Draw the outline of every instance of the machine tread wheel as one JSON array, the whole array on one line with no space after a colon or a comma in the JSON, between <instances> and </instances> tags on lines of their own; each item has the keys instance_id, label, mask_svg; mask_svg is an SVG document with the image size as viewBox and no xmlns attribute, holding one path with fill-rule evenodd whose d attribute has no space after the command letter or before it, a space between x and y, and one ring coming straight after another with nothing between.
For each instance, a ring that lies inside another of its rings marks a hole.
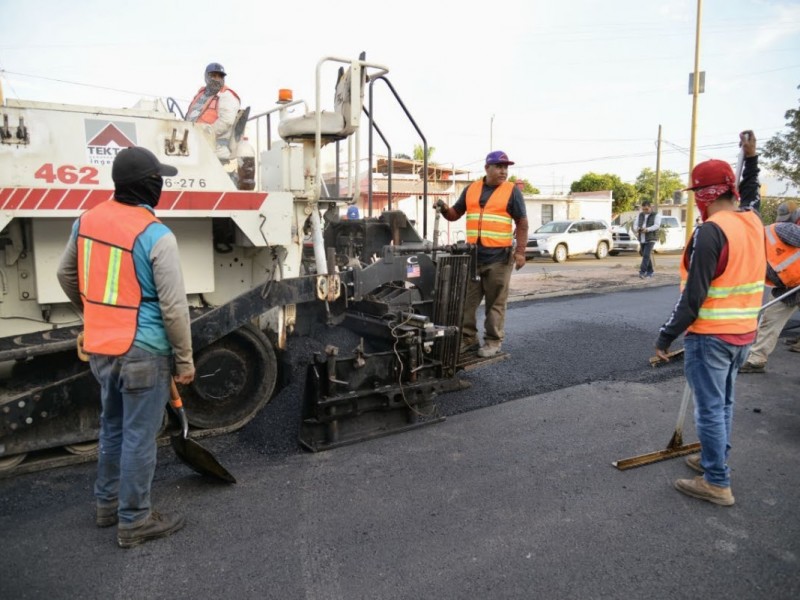
<instances>
[{"instance_id":1,"label":"machine tread wheel","mask_svg":"<svg viewBox=\"0 0 800 600\"><path fill-rule=\"evenodd\" d=\"M71 454L81 456L87 456L96 453L99 446L99 441L97 440L92 441L81 443L66 445L65 444L64 449Z\"/></svg>"},{"instance_id":2,"label":"machine tread wheel","mask_svg":"<svg viewBox=\"0 0 800 600\"><path fill-rule=\"evenodd\" d=\"M12 470L19 465L26 459L27 453L21 453L23 454L18 454L0 458L0 472L8 470Z\"/></svg>"},{"instance_id":3,"label":"machine tread wheel","mask_svg":"<svg viewBox=\"0 0 800 600\"><path fill-rule=\"evenodd\" d=\"M255 327L249 325L237 329L218 341L198 351L194 358L196 372L193 384L179 387L190 425L195 427L206 428L240 427L249 421L271 398L277 379L277 361L274 349L268 338Z\"/></svg>"}]
</instances>

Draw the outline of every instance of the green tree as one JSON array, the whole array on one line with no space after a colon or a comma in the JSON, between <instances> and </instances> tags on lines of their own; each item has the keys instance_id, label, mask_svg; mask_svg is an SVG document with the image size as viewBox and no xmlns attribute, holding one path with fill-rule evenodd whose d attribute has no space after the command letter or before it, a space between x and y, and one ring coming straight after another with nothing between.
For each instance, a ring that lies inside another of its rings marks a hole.
<instances>
[{"instance_id":1,"label":"green tree","mask_svg":"<svg viewBox=\"0 0 800 600\"><path fill-rule=\"evenodd\" d=\"M785 114L787 133L777 134L767 141L762 150L763 157L767 159L765 164L781 179L790 182L800 187L800 108L787 110Z\"/></svg>"},{"instance_id":2,"label":"green tree","mask_svg":"<svg viewBox=\"0 0 800 600\"><path fill-rule=\"evenodd\" d=\"M413 159L419 161L423 161L425 157L423 145L418 144L414 146L413 153ZM427 158L429 163L433 164L431 160L432 156L437 148L430 146L427 149Z\"/></svg>"},{"instance_id":3,"label":"green tree","mask_svg":"<svg viewBox=\"0 0 800 600\"><path fill-rule=\"evenodd\" d=\"M685 184L678 173L668 170L660 172L659 183L659 197L656 203L661 203L672 199L674 192L684 188ZM640 200L649 200L655 203L655 186L656 174L654 170L649 168L644 168L636 179L635 186Z\"/></svg>"},{"instance_id":4,"label":"green tree","mask_svg":"<svg viewBox=\"0 0 800 600\"><path fill-rule=\"evenodd\" d=\"M397 159L412 160L411 156L405 153L396 153L394 157L395 158Z\"/></svg>"},{"instance_id":5,"label":"green tree","mask_svg":"<svg viewBox=\"0 0 800 600\"><path fill-rule=\"evenodd\" d=\"M638 199L638 193L636 187L632 184L623 182L617 175L609 174L599 174L590 172L585 174L579 180L572 182L570 189L573 192L585 192L611 190L613 194L612 211L615 214L631 210Z\"/></svg>"},{"instance_id":6,"label":"green tree","mask_svg":"<svg viewBox=\"0 0 800 600\"><path fill-rule=\"evenodd\" d=\"M515 176L510 176L508 179L509 182L515 183L519 181L523 184L522 190L523 194L540 194L540 190L532 185L528 180L524 179L519 179Z\"/></svg>"}]
</instances>

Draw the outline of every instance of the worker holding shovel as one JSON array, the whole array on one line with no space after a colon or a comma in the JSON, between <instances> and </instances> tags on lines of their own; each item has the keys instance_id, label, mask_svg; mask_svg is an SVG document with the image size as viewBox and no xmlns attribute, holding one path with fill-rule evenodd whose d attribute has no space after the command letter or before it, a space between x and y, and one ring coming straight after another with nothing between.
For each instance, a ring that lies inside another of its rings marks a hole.
<instances>
[{"instance_id":1,"label":"worker holding shovel","mask_svg":"<svg viewBox=\"0 0 800 600\"><path fill-rule=\"evenodd\" d=\"M195 372L188 307L175 236L153 213L162 193L163 177L177 175L177 169L160 163L155 155L143 147L121 149L112 166L115 195L84 213L75 223L58 268L58 280L71 302L84 314L84 349L90 356L90 366L101 387L102 407L97 479L95 483L96 523L99 527L117 526L117 542L123 549L173 533L185 525L182 513L159 513L151 509L150 495L157 454L156 436L162 424L165 406L170 394L173 361L177 372L174 380L184 385L193 382Z\"/></svg>"},{"instance_id":2,"label":"worker holding shovel","mask_svg":"<svg viewBox=\"0 0 800 600\"><path fill-rule=\"evenodd\" d=\"M727 507L734 504L727 461L730 450L735 378L755 338L767 264L764 227L757 213L748 209L740 210L737 206L742 191L741 205L750 206L758 189L758 172L755 137L751 131L740 133L740 144L746 157L743 178L740 186L730 165L725 161L709 160L699 164L692 170L690 190L694 191L696 204L704 225L695 229L691 242L685 249L681 265L681 293L671 316L661 328L656 344L656 356L666 361L670 344L685 331L685 375L695 401L695 422L702 453L687 457L687 465L703 474L693 479L678 479L674 487L684 494Z\"/></svg>"}]
</instances>

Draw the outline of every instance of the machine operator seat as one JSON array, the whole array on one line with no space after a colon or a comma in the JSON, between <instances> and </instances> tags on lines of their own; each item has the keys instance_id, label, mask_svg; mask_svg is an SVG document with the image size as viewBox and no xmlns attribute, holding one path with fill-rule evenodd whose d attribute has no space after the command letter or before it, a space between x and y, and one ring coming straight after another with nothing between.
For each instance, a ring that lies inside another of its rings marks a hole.
<instances>
[{"instance_id":1,"label":"machine operator seat","mask_svg":"<svg viewBox=\"0 0 800 600\"><path fill-rule=\"evenodd\" d=\"M344 67L339 67L334 102L334 111L321 111L321 135L322 145L347 138L356 130L359 122L351 120L352 93L351 89L352 77L352 66L345 72ZM284 141L291 142L307 140L314 140L316 135L316 111L310 111L303 115L281 121L278 128L278 134ZM360 73L360 80L357 84L359 108L358 115L363 102L363 98L365 78L365 69L361 68Z\"/></svg>"}]
</instances>

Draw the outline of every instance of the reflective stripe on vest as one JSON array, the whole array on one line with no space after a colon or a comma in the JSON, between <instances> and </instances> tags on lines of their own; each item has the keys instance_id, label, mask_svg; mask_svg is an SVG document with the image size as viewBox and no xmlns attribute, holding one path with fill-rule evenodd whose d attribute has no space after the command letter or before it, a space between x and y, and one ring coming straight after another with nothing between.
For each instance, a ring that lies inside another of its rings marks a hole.
<instances>
[{"instance_id":1,"label":"reflective stripe on vest","mask_svg":"<svg viewBox=\"0 0 800 600\"><path fill-rule=\"evenodd\" d=\"M515 185L509 182L502 182L493 192L483 208L480 207L480 200L483 189L483 179L473 182L467 189L466 198L467 228L467 242L474 244L479 240L484 247L511 247L513 242L513 219L508 213L507 208Z\"/></svg>"},{"instance_id":2,"label":"reflective stripe on vest","mask_svg":"<svg viewBox=\"0 0 800 600\"><path fill-rule=\"evenodd\" d=\"M219 94L229 90L241 103L241 101L237 93L230 88L223 85L218 93L208 99L201 110L199 115L195 122L211 124L217 121L219 115L217 108L219 101ZM204 94L206 88L202 87L198 92L190 104L187 112L187 116L191 111L192 107Z\"/></svg>"},{"instance_id":3,"label":"reflective stripe on vest","mask_svg":"<svg viewBox=\"0 0 800 600\"><path fill-rule=\"evenodd\" d=\"M139 309L142 300L140 284L136 273L132 250L137 239L147 227L158 220L150 211L143 207L128 206L110 199L81 215L78 231L78 283L84 306L84 348L87 353L118 356L127 352L132 345L136 334Z\"/></svg>"},{"instance_id":4,"label":"reflective stripe on vest","mask_svg":"<svg viewBox=\"0 0 800 600\"><path fill-rule=\"evenodd\" d=\"M711 281L707 296L699 310L697 319L686 330L698 334L743 334L755 331L763 293L766 268L766 253L764 239L764 227L757 215L751 212L721 211L708 219L722 230L728 240L735 240L728 243L728 263L723 273ZM688 245L681 263L681 282L684 287L688 274L685 265Z\"/></svg>"},{"instance_id":5,"label":"reflective stripe on vest","mask_svg":"<svg viewBox=\"0 0 800 600\"><path fill-rule=\"evenodd\" d=\"M777 236L775 223L766 228L766 244L767 260L769 264L779 277L782 284L789 289L800 285L800 248L785 243Z\"/></svg>"}]
</instances>

